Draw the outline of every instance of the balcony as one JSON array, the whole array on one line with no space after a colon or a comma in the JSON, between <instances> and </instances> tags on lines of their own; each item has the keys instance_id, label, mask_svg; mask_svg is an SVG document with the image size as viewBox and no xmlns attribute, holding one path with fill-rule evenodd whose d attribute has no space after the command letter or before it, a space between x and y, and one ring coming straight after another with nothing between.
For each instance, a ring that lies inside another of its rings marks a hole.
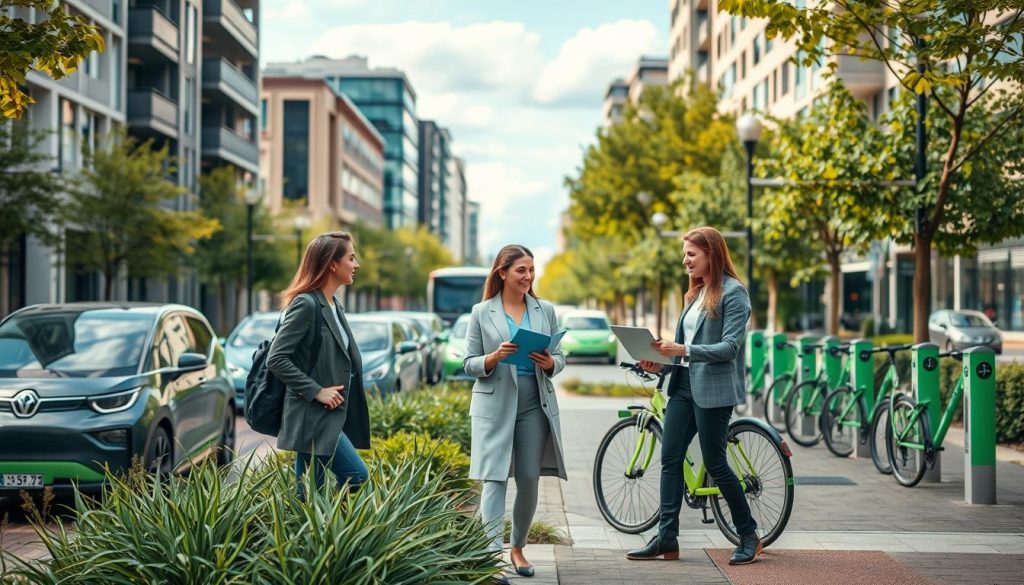
<instances>
[{"instance_id":1,"label":"balcony","mask_svg":"<svg viewBox=\"0 0 1024 585\"><path fill-rule=\"evenodd\" d=\"M258 173L259 152L256 144L247 140L227 127L217 126L203 126L201 138L202 157L219 159L253 173Z\"/></svg>"},{"instance_id":2,"label":"balcony","mask_svg":"<svg viewBox=\"0 0 1024 585\"><path fill-rule=\"evenodd\" d=\"M145 59L148 53L155 55L160 55L176 63L179 59L179 34L177 25L155 7L137 7L129 9L128 20L128 39L135 52Z\"/></svg>"},{"instance_id":3,"label":"balcony","mask_svg":"<svg viewBox=\"0 0 1024 585\"><path fill-rule=\"evenodd\" d=\"M81 0L81 3L88 7L98 15L108 20L113 20L113 3L109 0ZM120 22L114 21L120 27Z\"/></svg>"},{"instance_id":4,"label":"balcony","mask_svg":"<svg viewBox=\"0 0 1024 585\"><path fill-rule=\"evenodd\" d=\"M254 116L258 116L258 109L259 93L256 83L225 59L203 59L202 86L204 91L216 93L230 100Z\"/></svg>"},{"instance_id":5,"label":"balcony","mask_svg":"<svg viewBox=\"0 0 1024 585\"><path fill-rule=\"evenodd\" d=\"M203 14L204 24L207 28L204 32L204 38L208 37L214 43L216 54L255 58L258 54L258 34L255 26L232 0L204 0L203 5ZM234 47L229 46L229 40L233 40ZM247 54L238 54L240 49Z\"/></svg>"},{"instance_id":6,"label":"balcony","mask_svg":"<svg viewBox=\"0 0 1024 585\"><path fill-rule=\"evenodd\" d=\"M152 89L142 89L138 90L129 90L127 96L127 121L129 125L145 134L154 131L176 140L178 136L178 105L176 101Z\"/></svg>"},{"instance_id":7,"label":"balcony","mask_svg":"<svg viewBox=\"0 0 1024 585\"><path fill-rule=\"evenodd\" d=\"M834 58L838 59L837 77L855 97L864 98L885 90L886 71L883 63L879 61L863 60L856 56L840 55Z\"/></svg>"}]
</instances>

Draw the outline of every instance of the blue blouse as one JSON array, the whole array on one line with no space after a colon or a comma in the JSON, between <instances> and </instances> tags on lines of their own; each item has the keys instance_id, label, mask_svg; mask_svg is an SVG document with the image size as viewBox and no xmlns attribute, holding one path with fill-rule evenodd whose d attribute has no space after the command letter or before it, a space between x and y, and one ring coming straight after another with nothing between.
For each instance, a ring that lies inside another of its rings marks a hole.
<instances>
[{"instance_id":1,"label":"blue blouse","mask_svg":"<svg viewBox=\"0 0 1024 585\"><path fill-rule=\"evenodd\" d=\"M515 336L519 329L524 329L532 331L532 329L529 317L529 312L528 310L524 312L521 324L517 326L511 316L505 314L510 334L510 339ZM516 366L518 376L531 376L536 374L534 367Z\"/></svg>"}]
</instances>

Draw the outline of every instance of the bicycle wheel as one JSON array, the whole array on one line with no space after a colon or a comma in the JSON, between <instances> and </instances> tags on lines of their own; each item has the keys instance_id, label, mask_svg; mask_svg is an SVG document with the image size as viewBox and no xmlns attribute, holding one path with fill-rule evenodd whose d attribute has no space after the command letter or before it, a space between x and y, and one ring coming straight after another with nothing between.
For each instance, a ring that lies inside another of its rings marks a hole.
<instances>
[{"instance_id":1,"label":"bicycle wheel","mask_svg":"<svg viewBox=\"0 0 1024 585\"><path fill-rule=\"evenodd\" d=\"M804 447L813 447L821 441L822 435L818 421L824 402L824 390L819 388L817 380L808 380L796 386L787 399L785 411L786 432L795 443ZM802 394L809 385L812 395L809 401L803 399Z\"/></svg>"},{"instance_id":2,"label":"bicycle wheel","mask_svg":"<svg viewBox=\"0 0 1024 585\"><path fill-rule=\"evenodd\" d=\"M776 422L772 417L784 406L779 402L785 400L786 396L782 395L786 390L792 380L793 376L789 374L783 374L773 381L771 385L764 394L764 410L763 415L765 420L780 433L786 432L784 417L779 417L781 422Z\"/></svg>"},{"instance_id":3,"label":"bicycle wheel","mask_svg":"<svg viewBox=\"0 0 1024 585\"><path fill-rule=\"evenodd\" d=\"M595 460L593 474L593 486L599 510L606 521L619 531L630 534L639 534L652 528L659 521L660 507L661 447L662 429L656 421L652 421L642 432L637 429L637 416L619 420L609 430L600 443ZM637 469L627 475L628 468L640 440L644 440L643 453L638 459ZM654 449L647 469L639 469L650 449Z\"/></svg>"},{"instance_id":4,"label":"bicycle wheel","mask_svg":"<svg viewBox=\"0 0 1024 585\"><path fill-rule=\"evenodd\" d=\"M855 398L853 389L849 386L842 386L827 395L821 417L821 429L826 446L835 455L839 457L848 457L853 453L859 437L858 426L850 423L857 423L858 405L851 406Z\"/></svg>"},{"instance_id":5,"label":"bicycle wheel","mask_svg":"<svg viewBox=\"0 0 1024 585\"><path fill-rule=\"evenodd\" d=\"M894 402L893 410L890 414L890 431L887 435L886 449L894 478L903 486L912 487L921 481L926 469L926 455L927 443L931 442L927 418L923 413L914 420L913 416L917 410L917 401L906 395L899 395Z\"/></svg>"},{"instance_id":6,"label":"bicycle wheel","mask_svg":"<svg viewBox=\"0 0 1024 585\"><path fill-rule=\"evenodd\" d=\"M730 467L745 482L747 487L745 495L763 545L768 546L782 534L791 515L794 498L794 481L791 463L781 442L767 430L749 420L737 419L730 424L727 451ZM732 513L723 496L711 496L710 501L713 515L720 530L734 544L739 544L739 536L732 521Z\"/></svg>"},{"instance_id":7,"label":"bicycle wheel","mask_svg":"<svg viewBox=\"0 0 1024 585\"><path fill-rule=\"evenodd\" d=\"M888 454L886 449L887 439L887 435L890 430L889 423L889 403L886 398L876 406L872 420L871 432L869 436L871 457L874 464L879 472L886 475L892 474L892 467L889 461Z\"/></svg>"}]
</instances>

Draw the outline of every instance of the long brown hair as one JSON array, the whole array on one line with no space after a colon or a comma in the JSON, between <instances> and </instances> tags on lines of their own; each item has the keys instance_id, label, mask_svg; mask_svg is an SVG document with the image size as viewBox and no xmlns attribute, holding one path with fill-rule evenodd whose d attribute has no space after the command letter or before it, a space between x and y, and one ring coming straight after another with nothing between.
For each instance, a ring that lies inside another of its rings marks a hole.
<instances>
[{"instance_id":1,"label":"long brown hair","mask_svg":"<svg viewBox=\"0 0 1024 585\"><path fill-rule=\"evenodd\" d=\"M329 278L330 262L342 259L352 248L352 236L346 231L335 231L322 234L311 240L307 246L300 265L290 284L280 295L282 306L288 306L296 296L323 288Z\"/></svg>"},{"instance_id":2,"label":"long brown hair","mask_svg":"<svg viewBox=\"0 0 1024 585\"><path fill-rule=\"evenodd\" d=\"M501 271L508 271L515 262L524 257L534 258L533 254L527 247L512 244L504 246L498 253L495 259L490 272L485 282L482 300L487 300L501 293L504 284L500 274ZM532 289L532 281L528 294L534 298L538 298Z\"/></svg>"},{"instance_id":3,"label":"long brown hair","mask_svg":"<svg viewBox=\"0 0 1024 585\"><path fill-rule=\"evenodd\" d=\"M725 239L717 229L710 227L699 227L691 230L683 236L683 241L688 242L699 248L708 256L710 277L706 283L703 279L690 277L688 289L685 298L686 305L690 305L704 289L703 309L709 318L717 319L717 307L723 295L723 284L724 276L728 275L736 279L740 280L733 265Z\"/></svg>"}]
</instances>

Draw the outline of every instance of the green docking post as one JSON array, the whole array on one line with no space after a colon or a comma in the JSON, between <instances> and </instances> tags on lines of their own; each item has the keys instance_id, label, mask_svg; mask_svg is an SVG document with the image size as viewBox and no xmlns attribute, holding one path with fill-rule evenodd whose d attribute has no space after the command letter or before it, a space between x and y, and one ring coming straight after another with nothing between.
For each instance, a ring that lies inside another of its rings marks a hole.
<instances>
[{"instance_id":1,"label":"green docking post","mask_svg":"<svg viewBox=\"0 0 1024 585\"><path fill-rule=\"evenodd\" d=\"M964 390L963 407L964 421L965 501L969 504L996 504L996 418L996 368L994 351L988 347L974 347L964 351Z\"/></svg>"},{"instance_id":2,"label":"green docking post","mask_svg":"<svg viewBox=\"0 0 1024 585\"><path fill-rule=\"evenodd\" d=\"M871 416L875 408L874 399L875 390L874 381L874 361L873 354L869 353L873 348L872 342L865 339L856 339L851 342L851 350L850 359L854 359L850 372L850 385L862 393L865 411L865 417ZM871 458L869 441L862 442L858 440L853 456L857 458ZM859 421L863 424L866 421Z\"/></svg>"},{"instance_id":3,"label":"green docking post","mask_svg":"<svg viewBox=\"0 0 1024 585\"><path fill-rule=\"evenodd\" d=\"M939 346L932 343L920 343L913 346L912 350L911 373L911 386L913 395L919 404L927 403L927 415L930 429L933 434L939 427L942 411L942 405L940 387ZM925 482L937 483L941 481L941 452L936 451L935 455L934 466L926 470L923 480Z\"/></svg>"}]
</instances>

